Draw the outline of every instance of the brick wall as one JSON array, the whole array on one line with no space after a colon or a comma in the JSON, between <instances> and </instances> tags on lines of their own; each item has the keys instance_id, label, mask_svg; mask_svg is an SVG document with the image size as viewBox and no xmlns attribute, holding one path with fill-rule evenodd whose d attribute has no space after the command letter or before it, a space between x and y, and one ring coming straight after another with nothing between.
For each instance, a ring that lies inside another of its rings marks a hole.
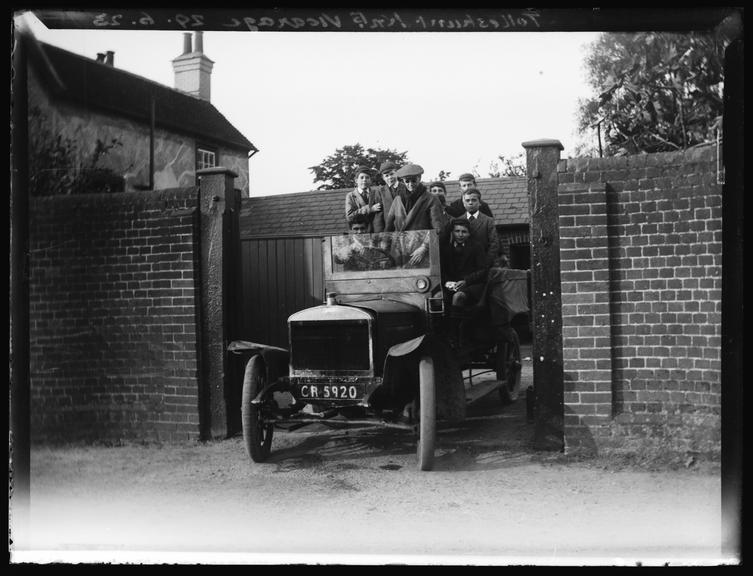
<instances>
[{"instance_id":1,"label":"brick wall","mask_svg":"<svg viewBox=\"0 0 753 576\"><path fill-rule=\"evenodd\" d=\"M708 146L681 152L598 159L586 158L562 160L558 165L562 287L565 436L566 448L611 451L653 450L719 456L720 449L721 268L722 262L722 191L716 175L716 147Z\"/></svg>"},{"instance_id":2,"label":"brick wall","mask_svg":"<svg viewBox=\"0 0 753 576\"><path fill-rule=\"evenodd\" d=\"M199 438L198 304L199 300L198 188L154 192L33 198L30 207L30 322L31 428L33 441L133 438L151 440L179 440Z\"/></svg>"}]
</instances>

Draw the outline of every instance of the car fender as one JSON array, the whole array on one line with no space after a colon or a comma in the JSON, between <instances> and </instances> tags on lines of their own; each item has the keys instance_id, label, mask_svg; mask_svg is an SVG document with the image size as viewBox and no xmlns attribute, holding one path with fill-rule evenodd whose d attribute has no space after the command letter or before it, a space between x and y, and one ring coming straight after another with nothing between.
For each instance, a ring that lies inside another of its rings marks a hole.
<instances>
[{"instance_id":1,"label":"car fender","mask_svg":"<svg viewBox=\"0 0 753 576\"><path fill-rule=\"evenodd\" d=\"M425 334L416 338L400 343L396 344L389 348L386 356L398 357L407 355L418 349L422 344L425 338Z\"/></svg>"},{"instance_id":2,"label":"car fender","mask_svg":"<svg viewBox=\"0 0 753 576\"><path fill-rule=\"evenodd\" d=\"M287 375L289 362L289 353L288 349L247 341L240 340L231 342L227 349L228 353L243 354L246 358L250 358L255 355L261 355L264 360L267 374L267 382L271 384L275 382L281 377Z\"/></svg>"},{"instance_id":3,"label":"car fender","mask_svg":"<svg viewBox=\"0 0 753 576\"><path fill-rule=\"evenodd\" d=\"M432 334L427 334L392 346L388 351L385 362L383 386L393 397L403 399L409 397L411 391L417 391L418 382L414 380L413 376L417 377L417 372L411 368L417 367L421 356L428 355L434 360L435 367L438 417L450 421L462 421L465 417L465 393L461 370L454 354L442 339Z\"/></svg>"}]
</instances>

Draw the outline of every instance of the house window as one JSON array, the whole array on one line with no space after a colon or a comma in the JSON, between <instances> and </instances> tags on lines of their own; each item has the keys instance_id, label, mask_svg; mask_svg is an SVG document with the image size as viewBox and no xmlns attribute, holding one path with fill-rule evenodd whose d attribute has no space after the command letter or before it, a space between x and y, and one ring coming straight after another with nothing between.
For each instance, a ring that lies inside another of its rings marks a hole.
<instances>
[{"instance_id":1,"label":"house window","mask_svg":"<svg viewBox=\"0 0 753 576\"><path fill-rule=\"evenodd\" d=\"M199 170L207 168L211 168L217 166L217 156L216 151L208 148L198 147L197 148L196 169Z\"/></svg>"}]
</instances>

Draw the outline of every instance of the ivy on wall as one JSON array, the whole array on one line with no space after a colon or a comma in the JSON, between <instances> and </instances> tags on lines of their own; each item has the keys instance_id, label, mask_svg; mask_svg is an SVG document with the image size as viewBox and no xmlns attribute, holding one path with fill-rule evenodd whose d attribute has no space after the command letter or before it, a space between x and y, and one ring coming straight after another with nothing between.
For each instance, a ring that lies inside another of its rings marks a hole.
<instances>
[{"instance_id":1,"label":"ivy on wall","mask_svg":"<svg viewBox=\"0 0 753 576\"><path fill-rule=\"evenodd\" d=\"M35 196L66 195L74 194L123 192L125 183L122 176L101 164L104 159L114 148L122 146L122 142L116 137L106 142L97 138L94 149L90 155L82 156L79 145L74 139L52 132L49 119L37 106L31 110L29 117L30 148L29 155L30 195Z\"/></svg>"}]
</instances>

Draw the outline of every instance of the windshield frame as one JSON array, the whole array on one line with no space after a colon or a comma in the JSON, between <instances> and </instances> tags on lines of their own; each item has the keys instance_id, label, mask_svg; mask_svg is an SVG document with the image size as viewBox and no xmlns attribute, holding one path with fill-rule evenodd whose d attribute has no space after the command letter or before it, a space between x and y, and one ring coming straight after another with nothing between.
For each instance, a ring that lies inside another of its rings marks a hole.
<instances>
[{"instance_id":1,"label":"windshield frame","mask_svg":"<svg viewBox=\"0 0 753 576\"><path fill-rule=\"evenodd\" d=\"M323 268L325 280L350 280L404 278L434 276L438 276L440 271L438 235L435 230L417 230L413 231L353 234L349 233L323 237ZM335 252L344 240L353 237L367 241L372 240L382 239L386 236L391 238L393 245L397 239L411 239L414 243L417 233L424 233L428 235L429 244L428 265L420 268L397 267L384 269L362 270L346 270L339 267L335 260Z\"/></svg>"}]
</instances>

